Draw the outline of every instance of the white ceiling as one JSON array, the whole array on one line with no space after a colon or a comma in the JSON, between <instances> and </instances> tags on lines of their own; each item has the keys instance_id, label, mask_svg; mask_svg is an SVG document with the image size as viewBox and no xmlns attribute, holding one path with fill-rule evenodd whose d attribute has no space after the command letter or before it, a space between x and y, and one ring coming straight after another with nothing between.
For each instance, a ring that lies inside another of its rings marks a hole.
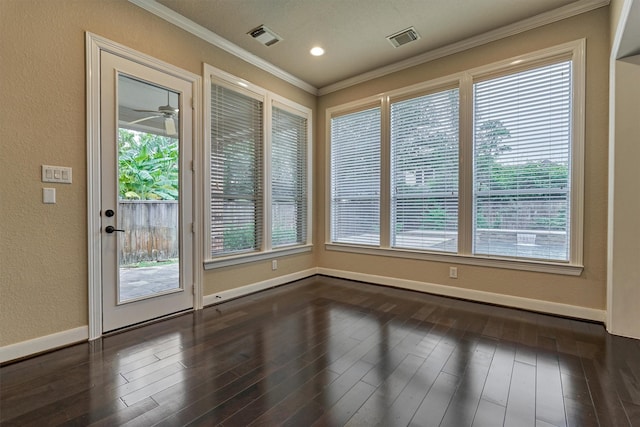
<instances>
[{"instance_id":1,"label":"white ceiling","mask_svg":"<svg viewBox=\"0 0 640 427\"><path fill-rule=\"evenodd\" d=\"M356 0L130 0L134 3L164 9L185 23L185 18L234 44L243 50L264 60L316 88L324 88L368 72L457 44L511 26L519 22L532 22L533 17L546 16L542 23L553 21L553 14L566 17L567 10L585 11L608 4L607 0ZM258 25L265 25L282 37L281 41L268 48L246 34ZM412 26L422 36L416 41L395 49L385 37ZM309 54L310 47L320 45L327 51L323 57L314 57Z\"/></svg>"}]
</instances>

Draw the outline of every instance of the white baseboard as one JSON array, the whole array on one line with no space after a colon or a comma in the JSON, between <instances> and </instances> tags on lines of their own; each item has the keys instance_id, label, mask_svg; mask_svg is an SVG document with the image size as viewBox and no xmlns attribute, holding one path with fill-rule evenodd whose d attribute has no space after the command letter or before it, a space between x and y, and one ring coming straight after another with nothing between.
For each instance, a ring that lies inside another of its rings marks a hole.
<instances>
[{"instance_id":1,"label":"white baseboard","mask_svg":"<svg viewBox=\"0 0 640 427\"><path fill-rule=\"evenodd\" d=\"M583 307L565 304L481 291L403 279L324 268L321 267L317 269L318 274L394 287L475 301L557 315L600 322L605 322L605 311Z\"/></svg>"},{"instance_id":2,"label":"white baseboard","mask_svg":"<svg viewBox=\"0 0 640 427\"><path fill-rule=\"evenodd\" d=\"M294 273L243 286L213 294L203 296L203 306L206 306L216 304L264 290L298 280L312 276L317 274L317 268L312 268Z\"/></svg>"},{"instance_id":3,"label":"white baseboard","mask_svg":"<svg viewBox=\"0 0 640 427\"><path fill-rule=\"evenodd\" d=\"M54 349L76 343L88 340L88 326L84 326L48 335L25 341L1 347L0 348L0 363L2 363Z\"/></svg>"}]
</instances>

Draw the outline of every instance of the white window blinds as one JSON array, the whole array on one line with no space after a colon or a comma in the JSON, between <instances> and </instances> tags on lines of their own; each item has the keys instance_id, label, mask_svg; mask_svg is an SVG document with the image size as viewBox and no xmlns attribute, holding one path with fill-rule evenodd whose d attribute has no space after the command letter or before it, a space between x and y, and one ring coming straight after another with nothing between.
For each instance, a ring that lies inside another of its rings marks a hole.
<instances>
[{"instance_id":1,"label":"white window blinds","mask_svg":"<svg viewBox=\"0 0 640 427\"><path fill-rule=\"evenodd\" d=\"M375 245L379 245L380 217L380 107L331 118L331 237L333 242Z\"/></svg>"},{"instance_id":2,"label":"white window blinds","mask_svg":"<svg viewBox=\"0 0 640 427\"><path fill-rule=\"evenodd\" d=\"M307 119L274 106L272 110L271 177L272 213L272 246L276 247L295 244L305 244L307 237L307 136Z\"/></svg>"},{"instance_id":3,"label":"white window blinds","mask_svg":"<svg viewBox=\"0 0 640 427\"><path fill-rule=\"evenodd\" d=\"M453 252L457 252L458 207L459 97L457 88L428 95L392 103L390 120L391 128L391 234L393 247Z\"/></svg>"},{"instance_id":4,"label":"white window blinds","mask_svg":"<svg viewBox=\"0 0 640 427\"><path fill-rule=\"evenodd\" d=\"M210 207L211 233L211 255L217 255L259 250L261 246L263 201L262 196L263 101L220 86L211 85L211 144L210 173L211 203Z\"/></svg>"},{"instance_id":5,"label":"white window blinds","mask_svg":"<svg viewBox=\"0 0 640 427\"><path fill-rule=\"evenodd\" d=\"M473 252L477 254L564 261L569 261L570 204L572 72L571 60L474 83L474 196Z\"/></svg>"}]
</instances>

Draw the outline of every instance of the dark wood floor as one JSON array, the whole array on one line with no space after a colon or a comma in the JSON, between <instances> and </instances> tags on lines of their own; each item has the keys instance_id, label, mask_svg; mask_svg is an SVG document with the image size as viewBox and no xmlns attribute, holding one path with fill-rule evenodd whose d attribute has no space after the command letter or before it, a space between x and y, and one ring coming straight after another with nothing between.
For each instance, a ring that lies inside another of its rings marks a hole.
<instances>
[{"instance_id":1,"label":"dark wood floor","mask_svg":"<svg viewBox=\"0 0 640 427\"><path fill-rule=\"evenodd\" d=\"M640 426L640 342L608 335L602 325L323 277L316 277L106 338L91 344L81 344L0 368L0 418L2 425L204 426L407 426Z\"/></svg>"}]
</instances>

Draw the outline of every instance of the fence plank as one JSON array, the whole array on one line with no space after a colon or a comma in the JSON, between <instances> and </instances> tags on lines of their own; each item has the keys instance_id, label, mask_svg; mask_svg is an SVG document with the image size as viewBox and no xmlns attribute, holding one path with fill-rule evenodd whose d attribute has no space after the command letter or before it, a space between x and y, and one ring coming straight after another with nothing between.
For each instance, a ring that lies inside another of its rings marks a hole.
<instances>
[{"instance_id":1,"label":"fence plank","mask_svg":"<svg viewBox=\"0 0 640 427\"><path fill-rule=\"evenodd\" d=\"M121 200L119 204L119 226L126 231L120 237L120 265L126 265L146 261L162 261L179 257L178 208L178 201L125 201Z\"/></svg>"}]
</instances>

